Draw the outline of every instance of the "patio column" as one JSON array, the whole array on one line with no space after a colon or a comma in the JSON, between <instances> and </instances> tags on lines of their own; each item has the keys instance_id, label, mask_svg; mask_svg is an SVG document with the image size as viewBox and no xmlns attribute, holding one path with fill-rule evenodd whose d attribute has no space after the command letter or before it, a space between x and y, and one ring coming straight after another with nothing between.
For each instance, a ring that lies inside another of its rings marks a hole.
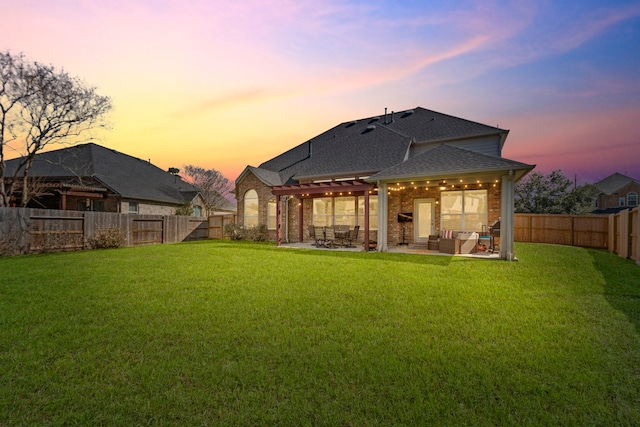
<instances>
[{"instance_id":1,"label":"patio column","mask_svg":"<svg viewBox=\"0 0 640 427\"><path fill-rule=\"evenodd\" d=\"M281 206L280 208L281 202L281 196L277 194L276 199L276 238L277 246L281 246Z\"/></svg>"},{"instance_id":2,"label":"patio column","mask_svg":"<svg viewBox=\"0 0 640 427\"><path fill-rule=\"evenodd\" d=\"M377 245L378 251L383 252L388 251L387 242L388 241L387 236L388 232L387 228L388 212L388 189L386 183L378 183L378 206L379 212L378 219L378 239Z\"/></svg>"},{"instance_id":3,"label":"patio column","mask_svg":"<svg viewBox=\"0 0 640 427\"><path fill-rule=\"evenodd\" d=\"M369 216L370 212L369 205L369 191L365 189L364 194L364 241L363 239L364 250L368 252L369 250L369 237L370 225Z\"/></svg>"},{"instance_id":4,"label":"patio column","mask_svg":"<svg viewBox=\"0 0 640 427\"><path fill-rule=\"evenodd\" d=\"M506 260L511 261L515 259L514 248L514 176L513 171L509 171L509 175L502 175L501 192L501 212L500 235L500 258Z\"/></svg>"},{"instance_id":5,"label":"patio column","mask_svg":"<svg viewBox=\"0 0 640 427\"><path fill-rule=\"evenodd\" d=\"M303 215L304 211L303 206L303 198L298 196L298 226L299 242L301 243L303 242L304 232Z\"/></svg>"}]
</instances>

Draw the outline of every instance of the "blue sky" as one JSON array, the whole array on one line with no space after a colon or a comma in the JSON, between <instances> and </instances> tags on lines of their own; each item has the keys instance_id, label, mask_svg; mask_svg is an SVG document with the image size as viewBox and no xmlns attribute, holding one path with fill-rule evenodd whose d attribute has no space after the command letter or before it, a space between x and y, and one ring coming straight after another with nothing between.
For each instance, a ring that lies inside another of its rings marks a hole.
<instances>
[{"instance_id":1,"label":"blue sky","mask_svg":"<svg viewBox=\"0 0 640 427\"><path fill-rule=\"evenodd\" d=\"M189 164L216 168L233 180L247 164L256 165L342 122L418 106L511 130L503 156L536 165L539 172L561 169L569 176L593 182L617 171L640 179L639 143L640 97L640 1L507 1L421 2L307 0L229 2L197 0L169 1L0 0L5 21L0 29L0 50L25 53L29 58L64 68L114 99L113 130L96 136L98 143L153 162L164 169Z\"/></svg>"}]
</instances>

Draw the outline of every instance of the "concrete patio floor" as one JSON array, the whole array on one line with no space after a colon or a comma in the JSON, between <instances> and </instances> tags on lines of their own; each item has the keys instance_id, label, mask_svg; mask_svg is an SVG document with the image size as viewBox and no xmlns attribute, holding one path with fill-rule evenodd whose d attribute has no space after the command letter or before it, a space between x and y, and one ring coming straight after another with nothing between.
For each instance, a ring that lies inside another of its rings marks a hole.
<instances>
[{"instance_id":1,"label":"concrete patio floor","mask_svg":"<svg viewBox=\"0 0 640 427\"><path fill-rule=\"evenodd\" d=\"M485 259L499 260L500 258L499 253L482 252L471 254L452 254L442 253L438 251L425 249L419 246L415 247L412 245L399 245L395 246L391 246L387 249L389 253L401 253L421 255L449 256ZM307 249L327 251L365 252L361 244L353 248L337 247L333 248L317 247L311 242L302 242L300 243L282 243L280 247L282 248L295 249ZM369 252L376 252L375 249Z\"/></svg>"}]
</instances>

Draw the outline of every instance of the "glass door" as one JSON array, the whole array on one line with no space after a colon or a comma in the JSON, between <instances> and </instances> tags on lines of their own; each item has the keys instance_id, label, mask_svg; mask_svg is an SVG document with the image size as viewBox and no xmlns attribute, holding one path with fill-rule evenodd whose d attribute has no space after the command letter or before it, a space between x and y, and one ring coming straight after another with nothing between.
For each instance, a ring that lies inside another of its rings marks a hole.
<instances>
[{"instance_id":1,"label":"glass door","mask_svg":"<svg viewBox=\"0 0 640 427\"><path fill-rule=\"evenodd\" d=\"M414 203L414 242L426 244L428 241L428 236L435 233L435 199L416 199Z\"/></svg>"}]
</instances>

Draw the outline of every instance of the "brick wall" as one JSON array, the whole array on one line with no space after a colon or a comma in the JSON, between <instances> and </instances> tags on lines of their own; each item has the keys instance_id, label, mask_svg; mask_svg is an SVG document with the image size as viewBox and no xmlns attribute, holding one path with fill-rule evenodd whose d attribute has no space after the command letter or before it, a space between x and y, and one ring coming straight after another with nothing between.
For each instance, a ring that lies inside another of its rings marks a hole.
<instances>
[{"instance_id":1,"label":"brick wall","mask_svg":"<svg viewBox=\"0 0 640 427\"><path fill-rule=\"evenodd\" d=\"M622 188L617 192L611 195L605 195L603 194L598 196L598 209L616 208L620 207L620 199L621 197L625 199L625 203L624 207L630 207L627 204L627 195L631 192L635 192L640 198L640 184L633 182Z\"/></svg>"},{"instance_id":2,"label":"brick wall","mask_svg":"<svg viewBox=\"0 0 640 427\"><path fill-rule=\"evenodd\" d=\"M429 188L421 187L409 188L399 191L390 191L389 198L389 209L387 218L388 236L388 245L396 245L402 241L402 224L397 221L398 212L414 212L414 199L425 198L432 198L438 202L435 206L435 220L436 228L440 228L440 190L436 188ZM299 212L299 204L302 203L303 211L303 241L310 241L308 227L313 221L313 204L312 199L299 199L295 197L284 198L281 207L283 220L282 241L298 242ZM267 224L267 208L268 200L273 197L270 187L266 185L250 172L236 186L238 202L238 222L242 223L244 216L244 208L243 197L248 190L253 189L258 193L259 205L259 224ZM488 187L488 226L497 221L501 214L500 206L501 202L501 185L497 183ZM405 223L405 243L413 243L414 223ZM365 228L361 225L358 242L363 242ZM369 240L377 241L377 231L371 230ZM276 236L275 230L269 230L269 240L275 240ZM288 229L284 223L288 205ZM482 187L473 187L472 189L482 189Z\"/></svg>"}]
</instances>

